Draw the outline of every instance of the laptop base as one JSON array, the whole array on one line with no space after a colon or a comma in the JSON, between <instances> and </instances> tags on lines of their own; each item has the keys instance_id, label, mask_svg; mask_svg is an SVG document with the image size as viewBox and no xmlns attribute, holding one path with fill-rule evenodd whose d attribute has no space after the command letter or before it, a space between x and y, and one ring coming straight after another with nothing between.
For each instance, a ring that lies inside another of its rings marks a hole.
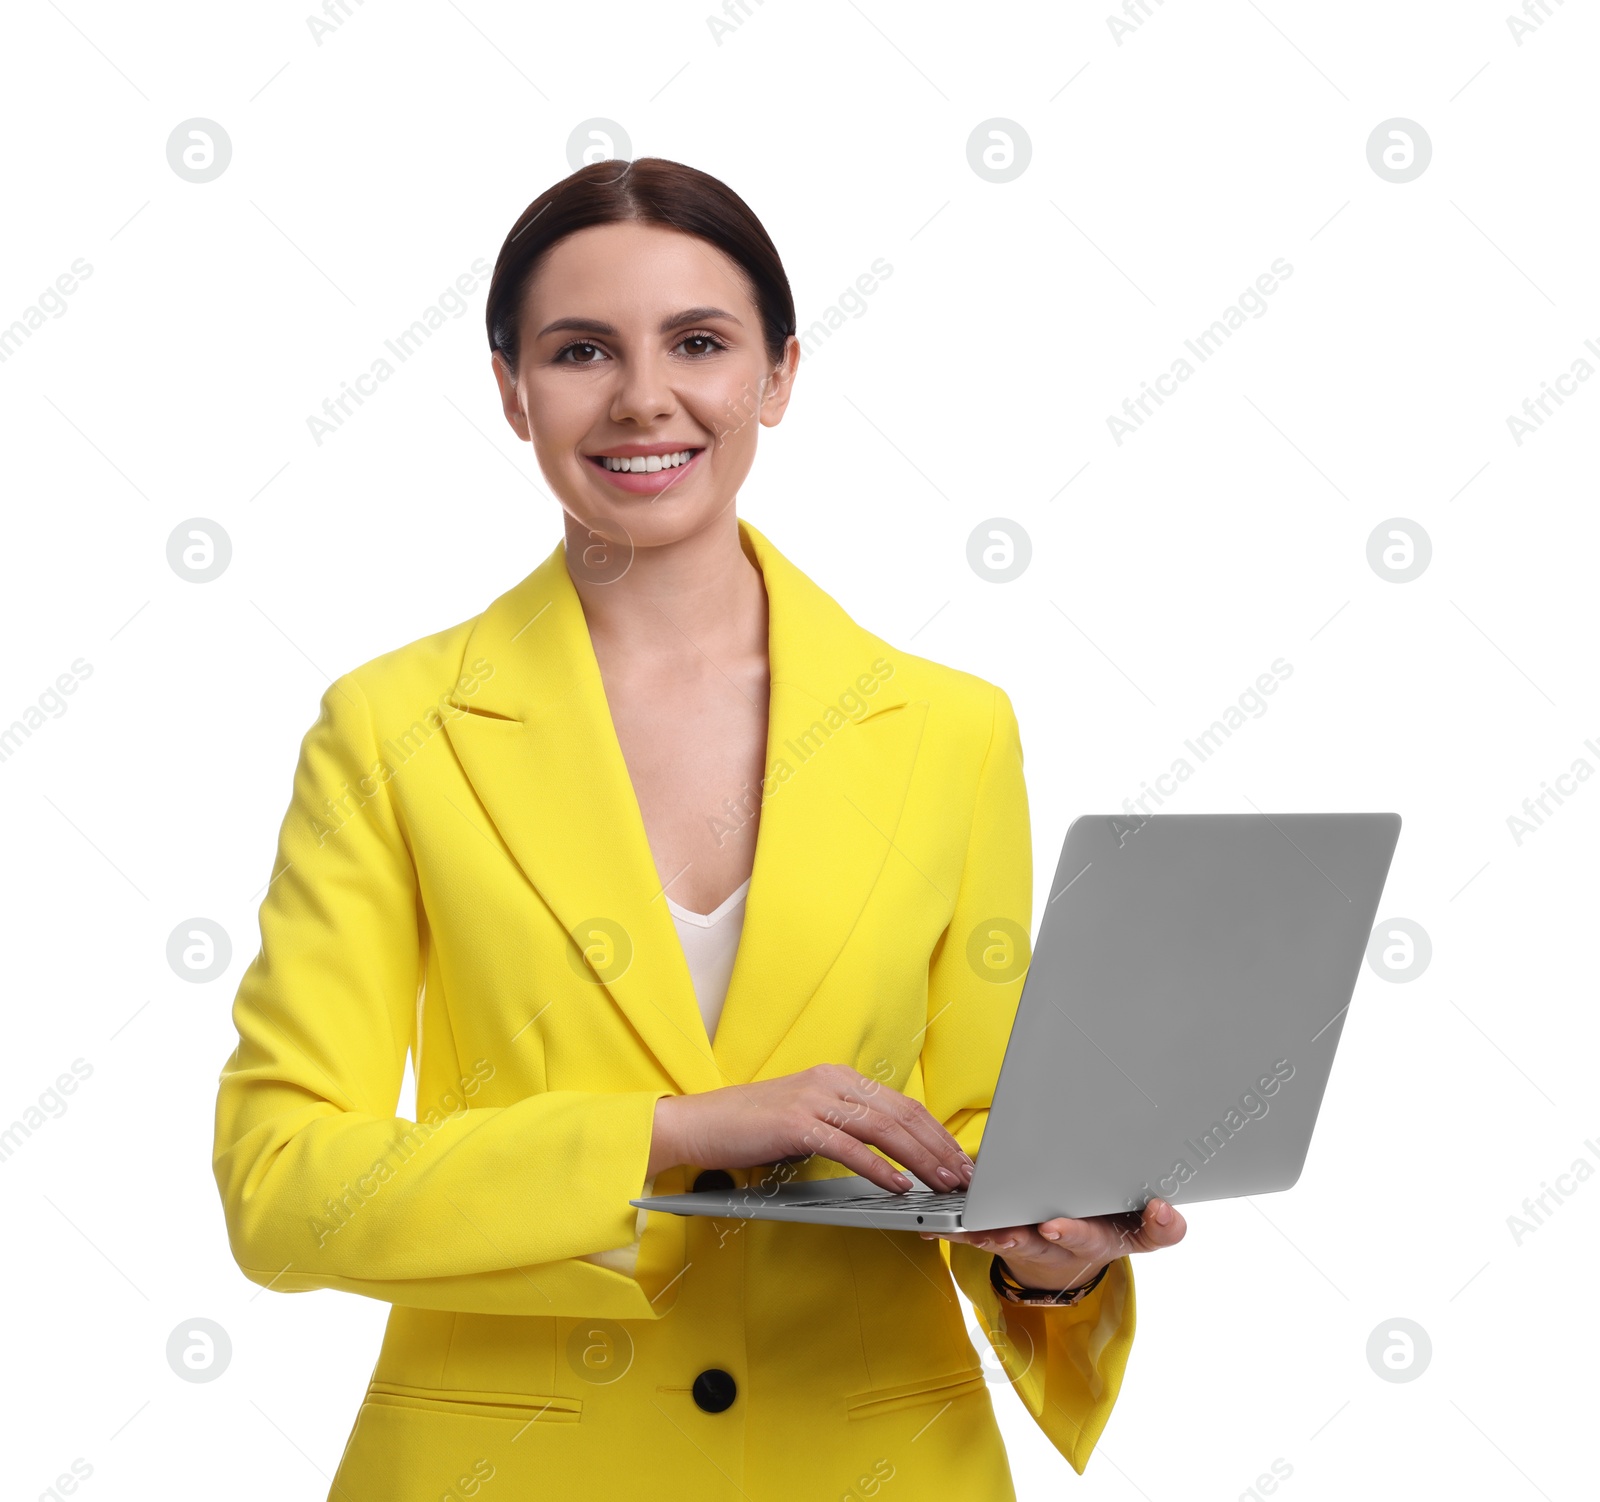
<instances>
[{"instance_id":1,"label":"laptop base","mask_svg":"<svg viewBox=\"0 0 1600 1502\"><path fill-rule=\"evenodd\" d=\"M751 1219L870 1227L887 1231L936 1231L961 1230L966 1191L936 1191L917 1185L901 1195L885 1190L861 1176L849 1175L824 1179L791 1181L768 1188L751 1187L643 1197L629 1201L634 1207L683 1215L709 1216L720 1219Z\"/></svg>"}]
</instances>

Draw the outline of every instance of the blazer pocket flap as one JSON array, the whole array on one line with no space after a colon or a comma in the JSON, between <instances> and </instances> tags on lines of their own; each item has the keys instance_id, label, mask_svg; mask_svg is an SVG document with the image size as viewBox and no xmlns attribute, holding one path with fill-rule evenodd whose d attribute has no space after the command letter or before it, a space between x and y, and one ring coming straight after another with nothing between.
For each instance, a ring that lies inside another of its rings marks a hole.
<instances>
[{"instance_id":1,"label":"blazer pocket flap","mask_svg":"<svg viewBox=\"0 0 1600 1502\"><path fill-rule=\"evenodd\" d=\"M846 1398L847 1416L852 1419L877 1416L920 1404L948 1401L985 1390L985 1377L981 1366L937 1377L860 1392Z\"/></svg>"},{"instance_id":2,"label":"blazer pocket flap","mask_svg":"<svg viewBox=\"0 0 1600 1502\"><path fill-rule=\"evenodd\" d=\"M582 1400L568 1397L418 1387L389 1382L375 1381L369 1384L366 1401L373 1404L410 1408L457 1415L468 1414L483 1417L514 1419L520 1422L576 1422L581 1418Z\"/></svg>"}]
</instances>

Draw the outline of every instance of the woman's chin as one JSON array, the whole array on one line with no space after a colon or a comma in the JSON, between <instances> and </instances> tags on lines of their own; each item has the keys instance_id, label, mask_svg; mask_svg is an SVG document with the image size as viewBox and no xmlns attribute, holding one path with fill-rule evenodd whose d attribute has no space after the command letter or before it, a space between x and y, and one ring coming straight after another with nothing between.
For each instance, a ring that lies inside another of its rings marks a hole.
<instances>
[{"instance_id":1,"label":"woman's chin","mask_svg":"<svg viewBox=\"0 0 1600 1502\"><path fill-rule=\"evenodd\" d=\"M665 546L696 535L727 509L732 498L709 497L702 493L676 495L670 489L653 496L599 496L587 489L578 495L562 495L563 510L583 527L641 548Z\"/></svg>"}]
</instances>

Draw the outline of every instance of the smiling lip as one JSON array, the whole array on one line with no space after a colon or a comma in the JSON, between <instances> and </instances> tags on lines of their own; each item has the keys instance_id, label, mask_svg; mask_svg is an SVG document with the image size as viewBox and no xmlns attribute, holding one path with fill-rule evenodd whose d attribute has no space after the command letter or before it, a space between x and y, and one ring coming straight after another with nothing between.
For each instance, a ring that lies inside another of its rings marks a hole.
<instances>
[{"instance_id":1,"label":"smiling lip","mask_svg":"<svg viewBox=\"0 0 1600 1502\"><path fill-rule=\"evenodd\" d=\"M688 442L657 441L648 443L637 442L620 444L604 450L586 454L587 458L628 457L659 455L697 449L703 446Z\"/></svg>"},{"instance_id":2,"label":"smiling lip","mask_svg":"<svg viewBox=\"0 0 1600 1502\"><path fill-rule=\"evenodd\" d=\"M611 486L631 494L655 496L678 484L698 466L705 451L703 447L688 443L657 442L621 444L598 453L583 455L598 475ZM613 471L600 462L606 458L643 457L681 452L690 449L693 456L684 464L651 472Z\"/></svg>"}]
</instances>

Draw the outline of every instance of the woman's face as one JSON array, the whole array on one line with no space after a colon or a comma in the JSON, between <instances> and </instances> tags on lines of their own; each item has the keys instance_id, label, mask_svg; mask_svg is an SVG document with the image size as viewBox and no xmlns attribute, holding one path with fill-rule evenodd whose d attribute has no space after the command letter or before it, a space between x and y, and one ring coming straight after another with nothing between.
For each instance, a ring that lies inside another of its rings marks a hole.
<instances>
[{"instance_id":1,"label":"woman's face","mask_svg":"<svg viewBox=\"0 0 1600 1502\"><path fill-rule=\"evenodd\" d=\"M622 223L590 227L556 242L526 286L521 318L518 365L514 374L498 354L493 358L507 420L522 439L532 442L539 466L563 507L588 529L630 539L636 549L667 544L698 532L732 505L753 461L759 425L777 425L786 407L799 354L798 339L790 338L783 365L773 369L764 350L760 317L737 264L709 242L657 225Z\"/></svg>"}]
</instances>

